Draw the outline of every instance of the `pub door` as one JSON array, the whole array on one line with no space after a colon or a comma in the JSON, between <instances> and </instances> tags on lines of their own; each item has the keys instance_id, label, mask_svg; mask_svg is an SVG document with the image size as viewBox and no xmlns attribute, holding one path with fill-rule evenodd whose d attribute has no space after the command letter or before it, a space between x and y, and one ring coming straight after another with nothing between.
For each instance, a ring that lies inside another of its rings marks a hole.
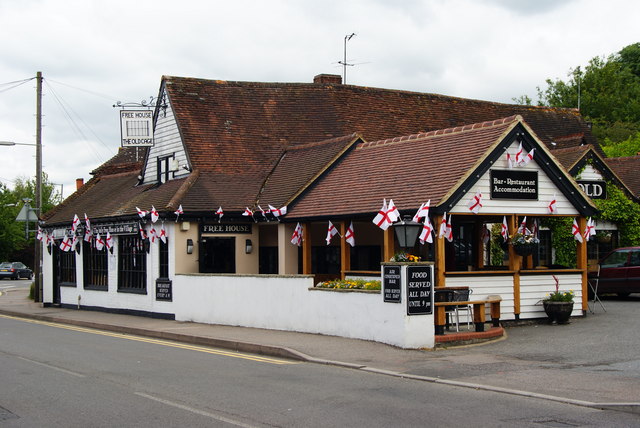
<instances>
[{"instance_id":1,"label":"pub door","mask_svg":"<svg viewBox=\"0 0 640 428\"><path fill-rule=\"evenodd\" d=\"M235 237L203 237L201 241L199 263L200 261L200 273L236 273L235 252Z\"/></svg>"}]
</instances>

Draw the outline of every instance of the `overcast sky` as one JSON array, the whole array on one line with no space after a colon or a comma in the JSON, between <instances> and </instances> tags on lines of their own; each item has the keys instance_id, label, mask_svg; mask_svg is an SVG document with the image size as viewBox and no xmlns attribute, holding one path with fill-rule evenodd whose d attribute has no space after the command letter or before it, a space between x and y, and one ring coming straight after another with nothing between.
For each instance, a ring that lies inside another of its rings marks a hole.
<instances>
[{"instance_id":1,"label":"overcast sky","mask_svg":"<svg viewBox=\"0 0 640 428\"><path fill-rule=\"evenodd\" d=\"M139 102L157 95L162 75L263 82L309 82L319 73L341 74L345 35L357 33L347 44L347 62L358 64L347 69L347 84L434 93L508 103L525 93L536 101L536 86L544 86L545 78L566 79L569 70L597 56L607 56L640 39L637 31L640 3L635 0L326 0L318 1L246 0L224 1L108 0L0 0L0 140L35 143L35 80L13 87L41 70L44 76L43 123L43 168L52 182L63 185L65 198L75 190L75 178L90 179L89 172L114 155L119 145L119 111L111 106L117 102ZM27 146L0 147L0 181L11 187L17 177L35 176L35 148Z\"/></svg>"}]
</instances>

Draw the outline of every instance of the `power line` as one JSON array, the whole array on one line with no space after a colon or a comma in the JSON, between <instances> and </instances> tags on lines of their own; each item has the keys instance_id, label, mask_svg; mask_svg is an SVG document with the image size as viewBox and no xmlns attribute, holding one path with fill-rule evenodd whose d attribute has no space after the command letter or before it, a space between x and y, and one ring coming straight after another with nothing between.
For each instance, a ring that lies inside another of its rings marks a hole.
<instances>
[{"instance_id":1,"label":"power line","mask_svg":"<svg viewBox=\"0 0 640 428\"><path fill-rule=\"evenodd\" d=\"M0 87L11 85L13 85L13 86L6 88L0 89L0 93L8 91L24 84L34 79L35 79L35 77L31 77L33 78L30 78L18 81L9 82L1 84L0 83Z\"/></svg>"}]
</instances>

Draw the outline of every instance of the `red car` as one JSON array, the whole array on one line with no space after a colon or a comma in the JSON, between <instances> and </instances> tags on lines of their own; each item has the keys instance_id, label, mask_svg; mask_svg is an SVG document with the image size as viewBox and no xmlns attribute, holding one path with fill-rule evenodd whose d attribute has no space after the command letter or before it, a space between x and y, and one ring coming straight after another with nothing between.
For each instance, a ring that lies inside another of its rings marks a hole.
<instances>
[{"instance_id":1,"label":"red car","mask_svg":"<svg viewBox=\"0 0 640 428\"><path fill-rule=\"evenodd\" d=\"M597 294L614 293L621 297L626 297L631 293L640 293L640 247L626 247L616 249L611 252L600 261L599 268L599 272L597 280ZM595 281L591 282L595 285Z\"/></svg>"}]
</instances>

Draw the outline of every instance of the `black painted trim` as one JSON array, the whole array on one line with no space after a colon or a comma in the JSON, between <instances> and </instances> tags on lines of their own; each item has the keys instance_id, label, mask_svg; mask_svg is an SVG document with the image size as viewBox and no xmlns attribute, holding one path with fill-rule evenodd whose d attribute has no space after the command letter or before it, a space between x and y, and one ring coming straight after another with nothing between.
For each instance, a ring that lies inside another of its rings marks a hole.
<instances>
[{"instance_id":1,"label":"black painted trim","mask_svg":"<svg viewBox=\"0 0 640 428\"><path fill-rule=\"evenodd\" d=\"M96 306L88 306L80 305L80 306L73 304L60 304L60 308L71 309L77 309L89 311L101 312L117 314L124 315L128 315L139 316L157 319L175 320L175 314L165 313L150 312L146 311L126 309L112 308L108 308Z\"/></svg>"}]
</instances>

